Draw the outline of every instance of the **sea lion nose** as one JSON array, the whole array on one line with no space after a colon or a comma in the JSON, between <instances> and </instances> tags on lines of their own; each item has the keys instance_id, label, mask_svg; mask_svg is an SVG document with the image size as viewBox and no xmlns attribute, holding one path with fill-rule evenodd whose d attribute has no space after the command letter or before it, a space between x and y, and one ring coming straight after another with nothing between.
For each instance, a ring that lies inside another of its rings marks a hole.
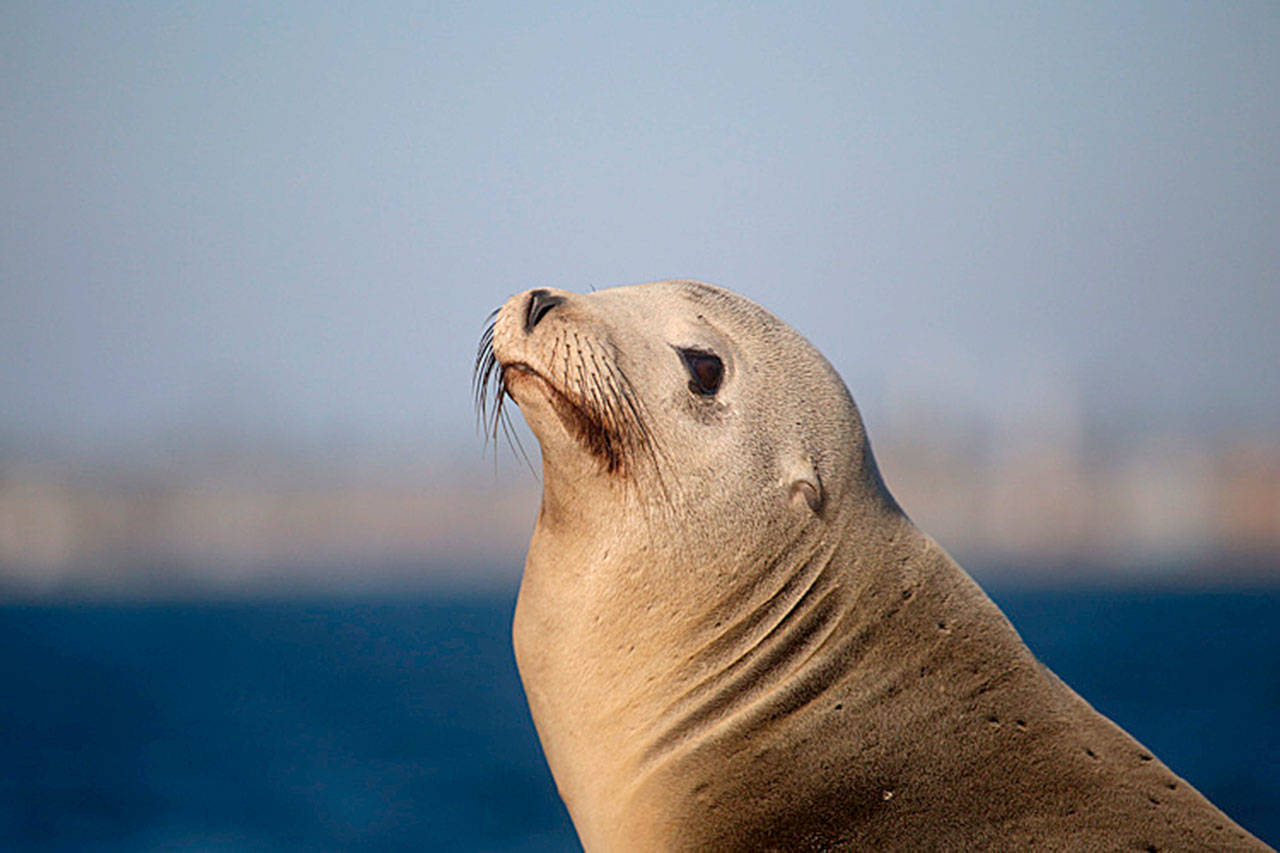
<instances>
[{"instance_id":1,"label":"sea lion nose","mask_svg":"<svg viewBox=\"0 0 1280 853\"><path fill-rule=\"evenodd\" d=\"M531 291L525 313L524 330L526 334L531 333L535 326L556 306L564 301L563 297L551 294L548 290L539 288Z\"/></svg>"}]
</instances>

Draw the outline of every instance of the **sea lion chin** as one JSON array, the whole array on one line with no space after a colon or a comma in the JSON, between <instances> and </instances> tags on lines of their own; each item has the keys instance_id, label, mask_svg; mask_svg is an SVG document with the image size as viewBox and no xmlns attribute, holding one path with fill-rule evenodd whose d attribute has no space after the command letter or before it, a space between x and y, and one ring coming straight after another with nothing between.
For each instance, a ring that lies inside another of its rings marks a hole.
<instances>
[{"instance_id":1,"label":"sea lion chin","mask_svg":"<svg viewBox=\"0 0 1280 853\"><path fill-rule=\"evenodd\" d=\"M1036 661L1002 613L953 560L903 514L881 479L856 406L836 372L805 338L758 305L729 291L697 282L667 281L577 294L542 288L514 296L497 312L482 341L476 372L482 409L500 423L504 399L515 399L542 448L543 496L518 597L513 634L517 662L544 752L580 837L587 850L1100 849L1267 849Z\"/></svg>"}]
</instances>

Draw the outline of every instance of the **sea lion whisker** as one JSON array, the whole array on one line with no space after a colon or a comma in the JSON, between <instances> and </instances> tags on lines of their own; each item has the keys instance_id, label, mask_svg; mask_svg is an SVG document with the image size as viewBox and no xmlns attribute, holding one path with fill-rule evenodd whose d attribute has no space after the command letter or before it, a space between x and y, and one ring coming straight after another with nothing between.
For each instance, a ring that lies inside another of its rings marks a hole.
<instances>
[{"instance_id":1,"label":"sea lion whisker","mask_svg":"<svg viewBox=\"0 0 1280 853\"><path fill-rule=\"evenodd\" d=\"M594 343L588 339L588 349L593 369L592 374L596 397L601 404L603 420L617 437L624 455L632 455L634 450L635 428L628 418L620 403L617 386L613 381L607 358L603 363Z\"/></svg>"},{"instance_id":2,"label":"sea lion whisker","mask_svg":"<svg viewBox=\"0 0 1280 853\"><path fill-rule=\"evenodd\" d=\"M620 447L616 447L609 421L607 409L602 397L597 373L585 371L583 356L579 353L579 376L583 386L581 391L586 412L595 429L595 439L601 447L610 473L621 468L621 460L619 455Z\"/></svg>"},{"instance_id":3,"label":"sea lion whisker","mask_svg":"<svg viewBox=\"0 0 1280 853\"><path fill-rule=\"evenodd\" d=\"M536 476L537 472L512 425L509 414L505 408L505 402L509 397L506 384L505 369L497 359L493 344L497 317L501 309L497 309L488 316L480 337L473 369L472 388L477 414L477 428L484 434L486 446L493 444L495 469L497 464L499 430L503 434L512 448Z\"/></svg>"},{"instance_id":4,"label":"sea lion whisker","mask_svg":"<svg viewBox=\"0 0 1280 853\"><path fill-rule=\"evenodd\" d=\"M663 499L658 505L664 509L671 507L671 496L668 490L662 470L665 454L659 446L647 424L647 420L640 401L621 366L615 357L606 360L610 381L617 390L618 397L628 413L626 419L634 431L636 444L643 452L650 464L649 468L658 483Z\"/></svg>"},{"instance_id":5,"label":"sea lion whisker","mask_svg":"<svg viewBox=\"0 0 1280 853\"><path fill-rule=\"evenodd\" d=\"M481 334L474 365L472 383L472 391L475 401L478 422L487 428L489 411L489 395L491 386L494 382L498 365L493 346L493 340L496 311L489 317ZM496 385L496 392L499 398L505 390L499 374Z\"/></svg>"},{"instance_id":6,"label":"sea lion whisker","mask_svg":"<svg viewBox=\"0 0 1280 853\"><path fill-rule=\"evenodd\" d=\"M602 372L611 392L610 396L616 411L616 417L631 442L647 450L651 434L637 411L633 394L624 377L620 375L620 370L612 360L605 358Z\"/></svg>"},{"instance_id":7,"label":"sea lion whisker","mask_svg":"<svg viewBox=\"0 0 1280 853\"><path fill-rule=\"evenodd\" d=\"M609 347L604 361L611 379L623 404L630 413L627 420L638 436L640 444L654 465L656 471L659 461L657 453L659 449L652 433L647 424L648 418L630 380L622 366L616 348Z\"/></svg>"},{"instance_id":8,"label":"sea lion whisker","mask_svg":"<svg viewBox=\"0 0 1280 853\"><path fill-rule=\"evenodd\" d=\"M472 380L472 393L476 400L477 411L482 412L484 404L484 394L487 390L491 362L496 361L493 351L493 323L491 319L485 326L482 331L475 359Z\"/></svg>"},{"instance_id":9,"label":"sea lion whisker","mask_svg":"<svg viewBox=\"0 0 1280 853\"><path fill-rule=\"evenodd\" d=\"M496 458L497 424L500 423L504 437L512 447L520 456L531 472L537 477L538 472L526 451L511 421L510 415L505 408L505 401L511 397L504 391L503 395L499 397L494 422L495 462Z\"/></svg>"},{"instance_id":10,"label":"sea lion whisker","mask_svg":"<svg viewBox=\"0 0 1280 853\"><path fill-rule=\"evenodd\" d=\"M601 344L602 351L598 351L594 343L590 345L592 362L602 385L602 396L606 401L610 418L628 456L632 461L641 451L653 462L651 434L638 411L634 394L616 362L616 355Z\"/></svg>"}]
</instances>

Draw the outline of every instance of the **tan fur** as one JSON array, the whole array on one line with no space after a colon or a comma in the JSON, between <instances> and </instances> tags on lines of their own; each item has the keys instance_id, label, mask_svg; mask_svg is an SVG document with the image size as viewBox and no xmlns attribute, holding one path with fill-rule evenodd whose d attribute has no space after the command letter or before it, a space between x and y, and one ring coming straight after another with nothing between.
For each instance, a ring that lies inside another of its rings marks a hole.
<instances>
[{"instance_id":1,"label":"tan fur","mask_svg":"<svg viewBox=\"0 0 1280 853\"><path fill-rule=\"evenodd\" d=\"M545 490L516 609L514 640L519 668L548 763L588 851L660 850L1267 849L1037 662L1006 619L957 564L902 513L880 480L855 405L835 371L803 337L752 302L725 290L693 282L659 282L581 295L554 291L564 300L526 331L527 293L511 297L494 322L493 351L507 387L541 443ZM694 394L676 347L710 349L725 361L724 383L712 399Z\"/></svg>"}]
</instances>

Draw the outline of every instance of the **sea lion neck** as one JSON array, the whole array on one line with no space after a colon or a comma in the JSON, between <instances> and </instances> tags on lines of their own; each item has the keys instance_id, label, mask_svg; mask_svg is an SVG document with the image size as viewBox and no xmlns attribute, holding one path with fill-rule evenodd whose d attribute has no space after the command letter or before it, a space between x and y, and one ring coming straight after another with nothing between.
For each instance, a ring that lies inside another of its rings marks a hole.
<instances>
[{"instance_id":1,"label":"sea lion neck","mask_svg":"<svg viewBox=\"0 0 1280 853\"><path fill-rule=\"evenodd\" d=\"M975 760L968 730L947 733L957 739L955 758L917 747L919 730L950 726L944 711L955 701L972 702L974 711L963 723L981 737L994 725L979 710L978 696L1020 691L1040 673L1034 660L996 609L943 551L904 516L881 516L874 529L851 523L821 550L800 542L779 560L775 583L743 595L722 610L723 632L694 652L681 675L679 699L663 706L625 795L632 814L668 814L687 833L697 814L729 807L737 810L732 824L746 841L731 844L724 834L688 844L689 849L750 849L761 839L785 836L781 823L788 802L842 802L855 807L849 819L874 821L882 806L918 778L962 776L964 763ZM776 766L767 803L742 786L745 779L759 785L758 767ZM826 849L841 837L835 831L812 849ZM664 848L673 838L654 835L654 848Z\"/></svg>"},{"instance_id":2,"label":"sea lion neck","mask_svg":"<svg viewBox=\"0 0 1280 853\"><path fill-rule=\"evenodd\" d=\"M793 714L831 689L842 671L832 658L851 649L862 652L885 635L876 623L913 583L928 544L902 514L864 502L857 514L846 501L827 518L796 526L784 535L777 529L750 546L738 541L720 542L687 562L660 539L591 538L558 530L543 516L532 540L516 613L515 640L517 657L549 762L578 824L606 817L637 793L636 780L657 778L696 749L747 737L781 714ZM876 569L881 563L894 566L892 576ZM735 569L743 564L759 567L748 574Z\"/></svg>"}]
</instances>

